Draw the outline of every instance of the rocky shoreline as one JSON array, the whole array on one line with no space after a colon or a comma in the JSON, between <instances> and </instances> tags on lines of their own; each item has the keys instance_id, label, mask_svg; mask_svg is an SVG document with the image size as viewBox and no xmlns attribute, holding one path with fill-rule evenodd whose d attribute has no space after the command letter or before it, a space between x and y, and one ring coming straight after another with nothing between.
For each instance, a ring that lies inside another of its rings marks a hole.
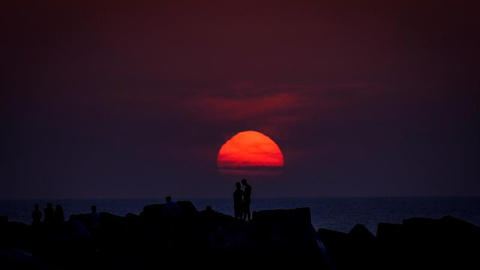
<instances>
[{"instance_id":1,"label":"rocky shoreline","mask_svg":"<svg viewBox=\"0 0 480 270\"><path fill-rule=\"evenodd\" d=\"M9 222L7 216L0 219L0 269L83 269L87 268L102 269L161 269L165 267L215 269L225 268L244 269L250 267L284 268L289 265L301 269L327 269L331 270L354 269L429 269L450 267L456 269L480 269L478 257L480 253L480 227L452 216L445 216L439 219L416 217L403 220L401 224L379 223L375 235L361 224L357 224L347 233L312 226L309 207L255 211L251 221L239 220L211 209L198 210L190 201L178 201L183 214L175 218L163 217L163 204L146 205L140 214L115 215L107 212L99 212L99 227L90 227L89 214L74 214L60 224L42 224L35 226L18 222Z\"/></svg>"}]
</instances>

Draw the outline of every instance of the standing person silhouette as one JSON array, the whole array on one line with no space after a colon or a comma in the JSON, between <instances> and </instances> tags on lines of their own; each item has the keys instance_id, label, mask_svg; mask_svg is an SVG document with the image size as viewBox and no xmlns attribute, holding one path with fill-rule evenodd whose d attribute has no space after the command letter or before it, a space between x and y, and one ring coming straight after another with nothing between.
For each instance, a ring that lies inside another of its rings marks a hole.
<instances>
[{"instance_id":1,"label":"standing person silhouette","mask_svg":"<svg viewBox=\"0 0 480 270\"><path fill-rule=\"evenodd\" d=\"M95 205L91 205L90 209L91 209L90 217L90 221L89 228L91 230L95 230L99 225L99 214L97 211L97 206Z\"/></svg>"},{"instance_id":2,"label":"standing person silhouette","mask_svg":"<svg viewBox=\"0 0 480 270\"><path fill-rule=\"evenodd\" d=\"M94 250L98 249L98 242L100 223L100 216L98 212L97 211L97 206L95 205L91 205L90 208L91 211L89 215L89 223L87 228L89 232L88 240L90 245L92 246Z\"/></svg>"},{"instance_id":3,"label":"standing person silhouette","mask_svg":"<svg viewBox=\"0 0 480 270\"><path fill-rule=\"evenodd\" d=\"M65 217L63 208L61 204L56 204L55 209L55 213L54 220L56 224L61 224L65 221Z\"/></svg>"},{"instance_id":4,"label":"standing person silhouette","mask_svg":"<svg viewBox=\"0 0 480 270\"><path fill-rule=\"evenodd\" d=\"M48 203L46 208L44 208L43 212L44 216L44 220L43 220L45 224L52 224L54 223L55 215L55 210L52 203Z\"/></svg>"},{"instance_id":5,"label":"standing person silhouette","mask_svg":"<svg viewBox=\"0 0 480 270\"><path fill-rule=\"evenodd\" d=\"M243 220L251 220L251 212L250 208L251 202L252 188L250 184L248 183L246 179L242 179L241 182L244 187L243 202L244 207L242 208L244 209L243 214Z\"/></svg>"},{"instance_id":6,"label":"standing person silhouette","mask_svg":"<svg viewBox=\"0 0 480 270\"><path fill-rule=\"evenodd\" d=\"M236 182L236 188L234 192L233 193L233 202L234 214L235 218L239 219L243 219L243 214L244 210L243 201L244 192L241 187L241 183L240 182Z\"/></svg>"},{"instance_id":7,"label":"standing person silhouette","mask_svg":"<svg viewBox=\"0 0 480 270\"><path fill-rule=\"evenodd\" d=\"M166 243L169 245L173 244L173 239L175 239L177 230L176 229L179 224L180 219L182 214L180 206L176 201L173 201L171 196L165 196L165 203L163 208L164 224L165 228L164 229L166 239Z\"/></svg>"},{"instance_id":8,"label":"standing person silhouette","mask_svg":"<svg viewBox=\"0 0 480 270\"><path fill-rule=\"evenodd\" d=\"M38 203L34 204L34 209L31 214L32 218L32 225L34 226L38 226L41 222L43 215L42 210L41 212L40 207Z\"/></svg>"}]
</instances>

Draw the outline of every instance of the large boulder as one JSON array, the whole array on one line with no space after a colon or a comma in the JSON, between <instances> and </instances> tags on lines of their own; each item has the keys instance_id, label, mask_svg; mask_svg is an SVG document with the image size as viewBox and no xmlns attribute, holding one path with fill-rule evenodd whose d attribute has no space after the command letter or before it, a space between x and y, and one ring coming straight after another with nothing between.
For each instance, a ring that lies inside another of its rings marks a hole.
<instances>
[{"instance_id":1,"label":"large boulder","mask_svg":"<svg viewBox=\"0 0 480 270\"><path fill-rule=\"evenodd\" d=\"M254 212L252 216L252 222L257 235L257 238L260 243L263 260L260 261L268 265L279 266L286 265L294 265L298 267L309 267L325 269L327 265L326 257L321 247L320 240L311 222L311 217L310 208L305 207L290 209L264 210Z\"/></svg>"}]
</instances>

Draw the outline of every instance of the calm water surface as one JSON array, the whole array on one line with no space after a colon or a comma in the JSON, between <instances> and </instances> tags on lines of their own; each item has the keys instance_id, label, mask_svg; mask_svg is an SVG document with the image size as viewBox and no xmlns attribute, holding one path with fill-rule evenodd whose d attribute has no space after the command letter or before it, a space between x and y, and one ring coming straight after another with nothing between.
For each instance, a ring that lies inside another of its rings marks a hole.
<instances>
[{"instance_id":1,"label":"calm water surface","mask_svg":"<svg viewBox=\"0 0 480 270\"><path fill-rule=\"evenodd\" d=\"M251 207L251 211L282 209L291 209L301 207L309 207L311 211L312 224L315 229L323 228L347 232L357 224L363 224L368 229L375 234L379 222L401 223L403 219L414 217L440 218L446 215L450 215L480 226L480 197L345 197L337 198L331 197L325 198L253 198ZM30 214L35 203L39 203L42 209L50 202L54 204L62 204L67 218L72 214L88 213L91 205L96 204L99 212L106 212L123 216L128 213L139 214L145 205L165 202L163 198L154 199L81 199L67 200L63 199L55 200L0 200L0 215L8 217L9 221L17 221L30 224L31 220ZM233 209L232 198L178 198L178 200L190 200L198 210L202 210L209 205L216 211L233 216Z\"/></svg>"}]
</instances>

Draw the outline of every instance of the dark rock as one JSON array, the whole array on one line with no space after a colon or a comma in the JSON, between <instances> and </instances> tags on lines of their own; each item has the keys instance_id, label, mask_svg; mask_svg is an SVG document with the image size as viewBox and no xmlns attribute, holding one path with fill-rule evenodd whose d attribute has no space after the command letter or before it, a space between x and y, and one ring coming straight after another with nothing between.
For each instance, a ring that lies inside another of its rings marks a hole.
<instances>
[{"instance_id":1,"label":"dark rock","mask_svg":"<svg viewBox=\"0 0 480 270\"><path fill-rule=\"evenodd\" d=\"M264 210L253 212L251 221L244 221L208 208L199 212L191 202L179 202L182 212L181 216L167 218L163 216L163 204L146 205L139 215L130 213L120 216L100 211L98 228L90 226L90 214L72 214L66 222L54 225L44 224L34 226L17 222L0 221L0 266L15 269L83 269L94 266L101 269L149 269L153 266L185 268L190 267L215 269L257 267L282 268L286 267L340 270L347 269L429 269L433 268L476 269L480 267L477 257L480 252L480 230L478 226L451 216L446 216L439 219L416 217L403 220L401 224L378 223L376 236L361 224L357 224L347 233L321 228L315 231L311 223L310 209L306 207L291 209Z\"/></svg>"},{"instance_id":2,"label":"dark rock","mask_svg":"<svg viewBox=\"0 0 480 270\"><path fill-rule=\"evenodd\" d=\"M325 247L326 251L326 259L331 269L348 269L347 265L349 261L349 253L348 234L343 232L323 228L319 228L317 232L319 238Z\"/></svg>"},{"instance_id":3,"label":"dark rock","mask_svg":"<svg viewBox=\"0 0 480 270\"><path fill-rule=\"evenodd\" d=\"M333 268L338 270L347 269L376 269L377 265L376 259L377 251L376 236L371 233L363 224L357 224L347 233L340 232L326 229L319 229L317 232L327 251L328 257Z\"/></svg>"},{"instance_id":4,"label":"dark rock","mask_svg":"<svg viewBox=\"0 0 480 270\"><path fill-rule=\"evenodd\" d=\"M0 216L0 224L5 223L9 222L8 221L8 216Z\"/></svg>"},{"instance_id":5,"label":"dark rock","mask_svg":"<svg viewBox=\"0 0 480 270\"><path fill-rule=\"evenodd\" d=\"M177 202L181 210L181 212L183 216L192 216L198 213L198 211L194 204L190 201L179 201Z\"/></svg>"},{"instance_id":6,"label":"dark rock","mask_svg":"<svg viewBox=\"0 0 480 270\"><path fill-rule=\"evenodd\" d=\"M325 268L327 265L327 260L323 252L319 243L320 240L316 232L311 223L311 216L309 207L301 207L303 208L289 209L265 210L254 212L252 218L252 223L256 231L259 243L261 247L260 252L268 261L266 265L275 265L279 267L283 265L294 265L297 267L315 267Z\"/></svg>"}]
</instances>

